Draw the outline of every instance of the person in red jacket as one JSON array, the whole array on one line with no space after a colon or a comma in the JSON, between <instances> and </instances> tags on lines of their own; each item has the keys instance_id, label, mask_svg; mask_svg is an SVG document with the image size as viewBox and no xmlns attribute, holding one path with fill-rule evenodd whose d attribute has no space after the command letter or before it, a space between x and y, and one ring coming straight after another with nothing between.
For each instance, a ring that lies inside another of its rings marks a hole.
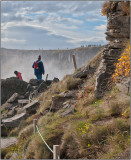
<instances>
[{"instance_id":1,"label":"person in red jacket","mask_svg":"<svg viewBox=\"0 0 131 160\"><path fill-rule=\"evenodd\" d=\"M23 80L20 72L16 71L14 71L14 73L19 80Z\"/></svg>"}]
</instances>

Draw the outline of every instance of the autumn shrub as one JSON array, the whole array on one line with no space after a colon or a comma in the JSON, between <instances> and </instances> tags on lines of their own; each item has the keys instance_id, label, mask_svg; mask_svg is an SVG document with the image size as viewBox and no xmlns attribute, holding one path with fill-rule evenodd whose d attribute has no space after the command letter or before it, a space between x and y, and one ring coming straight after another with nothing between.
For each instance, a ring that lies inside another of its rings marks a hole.
<instances>
[{"instance_id":1,"label":"autumn shrub","mask_svg":"<svg viewBox=\"0 0 131 160\"><path fill-rule=\"evenodd\" d=\"M110 10L110 8L111 2L107 1L105 2L103 3L105 4L103 4L101 12L103 16L106 16L107 14Z\"/></svg>"},{"instance_id":2,"label":"autumn shrub","mask_svg":"<svg viewBox=\"0 0 131 160\"><path fill-rule=\"evenodd\" d=\"M121 78L126 77L130 77L130 46L129 44L128 48L125 49L123 54L122 55L120 59L118 59L118 63L115 64L116 70L115 68L115 72L112 77L115 82L116 82Z\"/></svg>"}]
</instances>

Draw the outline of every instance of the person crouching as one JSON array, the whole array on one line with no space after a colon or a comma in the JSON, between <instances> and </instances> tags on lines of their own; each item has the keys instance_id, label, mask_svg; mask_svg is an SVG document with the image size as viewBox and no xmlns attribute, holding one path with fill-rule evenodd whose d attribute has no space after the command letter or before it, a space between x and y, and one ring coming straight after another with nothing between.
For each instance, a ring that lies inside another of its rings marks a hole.
<instances>
[{"instance_id":1,"label":"person crouching","mask_svg":"<svg viewBox=\"0 0 131 160\"><path fill-rule=\"evenodd\" d=\"M16 71L14 71L14 73L19 80L23 80L20 72Z\"/></svg>"}]
</instances>

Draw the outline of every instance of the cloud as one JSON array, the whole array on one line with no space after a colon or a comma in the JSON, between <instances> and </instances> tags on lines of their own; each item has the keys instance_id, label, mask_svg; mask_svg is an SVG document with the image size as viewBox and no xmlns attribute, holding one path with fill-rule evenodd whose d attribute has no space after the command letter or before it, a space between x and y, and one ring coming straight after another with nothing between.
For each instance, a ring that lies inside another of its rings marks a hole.
<instances>
[{"instance_id":1,"label":"cloud","mask_svg":"<svg viewBox=\"0 0 131 160\"><path fill-rule=\"evenodd\" d=\"M103 31L103 32L106 31L107 26L106 28L107 25L99 25L101 26L96 26L94 27L96 30Z\"/></svg>"},{"instance_id":2,"label":"cloud","mask_svg":"<svg viewBox=\"0 0 131 160\"><path fill-rule=\"evenodd\" d=\"M104 32L106 28L105 23L106 25L106 17L102 17L100 14L100 9L103 2L81 1L72 2L74 1L67 2L65 1L60 1L56 2L52 1L31 1L33 2L27 1L20 2L10 1L2 1L2 21L1 25L2 31L2 46L15 47L16 40L25 40L26 44L19 41L20 45L16 45L16 47L25 48L25 47L31 49L32 47L37 49L41 47L46 49L55 48L68 48L76 46L80 46L81 43L88 43L93 40L102 41L106 42ZM14 41L10 42L8 41L12 38Z\"/></svg>"},{"instance_id":3,"label":"cloud","mask_svg":"<svg viewBox=\"0 0 131 160\"><path fill-rule=\"evenodd\" d=\"M16 42L14 43L25 43L27 41L23 39L21 39L17 40L19 39L15 39L11 38L13 39L6 38L2 38L2 42L5 43L9 42L10 43L14 42L12 43Z\"/></svg>"}]
</instances>

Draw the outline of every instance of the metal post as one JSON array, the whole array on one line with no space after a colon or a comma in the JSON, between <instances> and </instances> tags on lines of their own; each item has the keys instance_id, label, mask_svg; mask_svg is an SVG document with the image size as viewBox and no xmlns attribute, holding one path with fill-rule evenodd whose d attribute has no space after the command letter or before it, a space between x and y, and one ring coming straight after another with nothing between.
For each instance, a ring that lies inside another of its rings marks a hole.
<instances>
[{"instance_id":1,"label":"metal post","mask_svg":"<svg viewBox=\"0 0 131 160\"><path fill-rule=\"evenodd\" d=\"M53 159L60 159L60 145L53 145Z\"/></svg>"},{"instance_id":2,"label":"metal post","mask_svg":"<svg viewBox=\"0 0 131 160\"><path fill-rule=\"evenodd\" d=\"M47 81L48 77L48 73L46 76L46 80L44 81Z\"/></svg>"},{"instance_id":3,"label":"metal post","mask_svg":"<svg viewBox=\"0 0 131 160\"><path fill-rule=\"evenodd\" d=\"M34 132L35 134L36 132L37 119L33 119Z\"/></svg>"},{"instance_id":4,"label":"metal post","mask_svg":"<svg viewBox=\"0 0 131 160\"><path fill-rule=\"evenodd\" d=\"M74 66L75 70L77 70L76 59L75 60L75 55L72 55Z\"/></svg>"}]
</instances>

